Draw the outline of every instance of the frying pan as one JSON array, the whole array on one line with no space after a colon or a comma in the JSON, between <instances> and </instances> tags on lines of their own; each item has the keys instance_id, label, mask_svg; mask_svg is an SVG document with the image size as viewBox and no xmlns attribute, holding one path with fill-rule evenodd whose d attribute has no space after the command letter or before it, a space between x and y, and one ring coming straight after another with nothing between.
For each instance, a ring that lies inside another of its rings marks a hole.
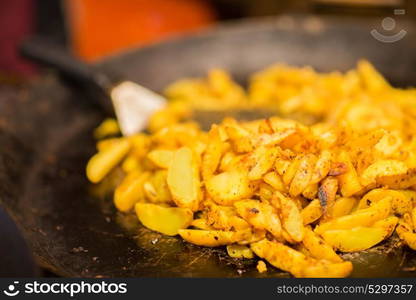
<instances>
[{"instance_id":1,"label":"frying pan","mask_svg":"<svg viewBox=\"0 0 416 300\"><path fill-rule=\"evenodd\" d=\"M84 171L87 160L95 151L92 130L106 116L103 112L80 101L87 96L79 87L61 79L54 73L49 72L28 87L0 102L0 201L19 226L40 265L61 276L106 277L285 277L290 275L270 267L268 273L258 274L255 260L241 260L229 258L223 249L208 249L185 243L178 237L166 237L142 227L133 215L123 215L116 212L109 197L97 195L95 187L87 182ZM379 28L380 20L364 20L299 16L285 16L277 18L245 21L220 26L187 38L173 40L109 57L99 63L98 67L115 72L159 92L169 83L182 77L201 76L212 67L226 68L243 84L249 74L275 62L284 62L295 65L311 65L320 71L345 70L353 67L359 58L369 58L394 84L406 86L416 83L416 44L414 40L414 24L410 21L397 24L407 31L407 37L395 43L383 43L370 36L370 30ZM406 249L398 246L397 239L393 238L371 250L344 256L354 262L354 277L376 277L415 276L416 259L414 254Z\"/></svg>"}]
</instances>

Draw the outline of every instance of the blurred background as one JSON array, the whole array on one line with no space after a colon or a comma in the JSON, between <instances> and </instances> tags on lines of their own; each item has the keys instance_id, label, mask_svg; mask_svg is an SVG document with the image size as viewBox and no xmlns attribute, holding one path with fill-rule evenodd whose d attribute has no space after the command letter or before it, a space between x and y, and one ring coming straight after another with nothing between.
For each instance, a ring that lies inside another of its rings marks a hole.
<instances>
[{"instance_id":1,"label":"blurred background","mask_svg":"<svg viewBox=\"0 0 416 300\"><path fill-rule=\"evenodd\" d=\"M19 43L27 36L36 34L48 37L55 42L66 46L73 54L86 61L93 62L103 57L131 47L142 46L171 37L185 34L211 26L219 22L242 18L287 14L315 14L352 15L360 17L391 15L394 8L405 8L407 17L416 17L416 1L404 0L294 0L288 1L276 0L114 0L1 0L0 5L0 64L0 83L14 83L36 74L36 68L18 56L17 50Z\"/></svg>"},{"instance_id":2,"label":"blurred background","mask_svg":"<svg viewBox=\"0 0 416 300\"><path fill-rule=\"evenodd\" d=\"M360 18L391 16L395 8L405 9L407 18L416 18L416 1L404 0L293 0L289 1L277 0L108 0L0 0L0 110L7 109L7 101L12 101L24 92L23 86L27 82L37 78L41 73L37 67L19 56L19 46L26 37L34 35L45 37L62 46L82 60L93 63L105 57L133 47L140 47L176 36L184 35L215 25L220 22L244 18L290 14L303 14L345 16ZM3 274L5 263L0 261L0 276L31 276L37 274L30 259L21 259L29 256L23 246L23 240L18 238L18 231L0 207L0 254L9 264L7 273ZM19 273L10 273L17 265L19 269ZM19 253L9 249L23 249ZM52 274L44 272L46 276Z\"/></svg>"}]
</instances>

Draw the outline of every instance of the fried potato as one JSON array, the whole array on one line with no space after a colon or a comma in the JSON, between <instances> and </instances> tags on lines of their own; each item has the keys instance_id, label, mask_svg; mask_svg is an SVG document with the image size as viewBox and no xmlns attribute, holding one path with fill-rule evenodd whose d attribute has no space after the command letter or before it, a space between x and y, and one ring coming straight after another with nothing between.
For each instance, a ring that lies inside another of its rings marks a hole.
<instances>
[{"instance_id":1,"label":"fried potato","mask_svg":"<svg viewBox=\"0 0 416 300\"><path fill-rule=\"evenodd\" d=\"M276 210L269 204L265 202L261 202L256 200L244 200L233 203L236 209L238 214L255 228L262 230L267 230L276 237L280 237L281 233L281 223Z\"/></svg>"},{"instance_id":2,"label":"fried potato","mask_svg":"<svg viewBox=\"0 0 416 300\"><path fill-rule=\"evenodd\" d=\"M157 170L146 180L143 186L145 194L147 198L150 202L157 203L172 203L172 197L171 193L167 184L167 174L168 174L166 170Z\"/></svg>"},{"instance_id":3,"label":"fried potato","mask_svg":"<svg viewBox=\"0 0 416 300\"><path fill-rule=\"evenodd\" d=\"M325 231L322 235L323 239L330 245L335 248L343 252L353 252L365 250L370 248L384 240L386 237L386 231L384 228L374 227L355 227L351 229L338 229Z\"/></svg>"},{"instance_id":4,"label":"fried potato","mask_svg":"<svg viewBox=\"0 0 416 300\"><path fill-rule=\"evenodd\" d=\"M143 225L148 228L152 230L157 231L164 234L172 236L178 234L179 229L187 228L191 223L193 218L193 214L191 210L186 208L166 207L154 204L146 203L137 203L135 206L136 213L138 218Z\"/></svg>"},{"instance_id":5,"label":"fried potato","mask_svg":"<svg viewBox=\"0 0 416 300\"><path fill-rule=\"evenodd\" d=\"M218 229L226 231L249 229L250 225L243 219L238 216L235 208L233 207L221 206L213 204L214 205L210 205L206 213L206 217L208 222L214 229Z\"/></svg>"},{"instance_id":6,"label":"fried potato","mask_svg":"<svg viewBox=\"0 0 416 300\"><path fill-rule=\"evenodd\" d=\"M264 146L260 146L251 153L247 159L249 165L248 176L249 180L257 180L261 179L263 175L269 171L272 167L280 151L276 148L268 147Z\"/></svg>"},{"instance_id":7,"label":"fried potato","mask_svg":"<svg viewBox=\"0 0 416 300\"><path fill-rule=\"evenodd\" d=\"M388 177L392 177L402 175L407 173L408 169L406 165L403 162L395 160L379 160L368 167L364 170L360 177L360 181L363 186L368 186L377 183L378 178Z\"/></svg>"},{"instance_id":8,"label":"fried potato","mask_svg":"<svg viewBox=\"0 0 416 300\"><path fill-rule=\"evenodd\" d=\"M94 155L89 161L86 168L86 174L88 179L93 183L97 183L101 181L116 165L118 165L125 156L129 151L131 146L129 139L122 138L117 140L117 142L112 143L109 147L102 151Z\"/></svg>"},{"instance_id":9,"label":"fried potato","mask_svg":"<svg viewBox=\"0 0 416 300\"><path fill-rule=\"evenodd\" d=\"M309 252L314 258L327 260L333 262L342 262L342 260L336 253L331 246L327 244L314 232L308 227L305 227L304 232L304 237L302 241L303 244Z\"/></svg>"},{"instance_id":10,"label":"fried potato","mask_svg":"<svg viewBox=\"0 0 416 300\"><path fill-rule=\"evenodd\" d=\"M303 224L306 225L314 222L319 219L322 215L323 212L322 209L319 199L316 199L312 201L301 211L301 215L303 222Z\"/></svg>"},{"instance_id":11,"label":"fried potato","mask_svg":"<svg viewBox=\"0 0 416 300\"><path fill-rule=\"evenodd\" d=\"M334 218L336 218L349 214L357 204L359 202L353 197L341 197L337 199L336 199L332 209L332 215L330 215Z\"/></svg>"},{"instance_id":12,"label":"fried potato","mask_svg":"<svg viewBox=\"0 0 416 300\"><path fill-rule=\"evenodd\" d=\"M180 207L189 208L193 211L198 210L201 197L201 185L199 177L199 170L191 150L187 147L183 147L175 151L171 164L169 165L167 177L167 183L174 202Z\"/></svg>"},{"instance_id":13,"label":"fried potato","mask_svg":"<svg viewBox=\"0 0 416 300\"><path fill-rule=\"evenodd\" d=\"M145 200L145 196L143 187L146 180L149 178L150 174L149 172L142 173L133 171L125 177L120 185L116 189L114 195L114 203L116 207L119 211L126 212L132 210L134 206L137 202Z\"/></svg>"},{"instance_id":14,"label":"fried potato","mask_svg":"<svg viewBox=\"0 0 416 300\"><path fill-rule=\"evenodd\" d=\"M220 163L223 153L225 149L225 144L222 142L219 131L219 126L213 125L209 133L209 142L205 151L202 158L201 171L203 180L208 180L216 171Z\"/></svg>"},{"instance_id":15,"label":"fried potato","mask_svg":"<svg viewBox=\"0 0 416 300\"><path fill-rule=\"evenodd\" d=\"M286 190L286 188L283 182L281 177L277 172L273 171L271 171L263 176L263 178L264 182L271 186L274 189L281 192L285 192Z\"/></svg>"},{"instance_id":16,"label":"fried potato","mask_svg":"<svg viewBox=\"0 0 416 300\"><path fill-rule=\"evenodd\" d=\"M229 256L235 258L243 258L250 259L254 258L254 254L250 248L246 246L242 245L239 245L233 244L231 245L227 245L226 249Z\"/></svg>"},{"instance_id":17,"label":"fried potato","mask_svg":"<svg viewBox=\"0 0 416 300\"><path fill-rule=\"evenodd\" d=\"M310 181L310 183L317 183L326 177L329 172L331 168L332 160L332 153L328 150L323 150L320 154L316 162Z\"/></svg>"},{"instance_id":18,"label":"fried potato","mask_svg":"<svg viewBox=\"0 0 416 300\"><path fill-rule=\"evenodd\" d=\"M361 209L366 208L386 197L391 197L392 201L391 200L392 208L393 212L402 215L411 212L413 208L413 204L416 199L416 192L407 190L398 190L384 189L376 189L372 190L362 197L357 208Z\"/></svg>"},{"instance_id":19,"label":"fried potato","mask_svg":"<svg viewBox=\"0 0 416 300\"><path fill-rule=\"evenodd\" d=\"M242 231L229 231L207 230L183 229L179 229L178 232L181 237L188 242L201 246L212 247L222 246L224 245L233 244L246 239L250 236L251 232L246 230Z\"/></svg>"},{"instance_id":20,"label":"fried potato","mask_svg":"<svg viewBox=\"0 0 416 300\"><path fill-rule=\"evenodd\" d=\"M416 233L414 233L413 226L411 226L408 222L407 224L404 220L400 220L398 223L396 230L397 234L399 235L400 239L404 241L406 245L408 245L411 249L416 250Z\"/></svg>"},{"instance_id":21,"label":"fried potato","mask_svg":"<svg viewBox=\"0 0 416 300\"><path fill-rule=\"evenodd\" d=\"M254 191L253 185L250 182L247 176L247 172L236 170L234 171L224 172L217 175L213 176L209 179L205 183L207 191L211 198L216 202L221 205L230 206L236 201L246 198L250 198Z\"/></svg>"},{"instance_id":22,"label":"fried potato","mask_svg":"<svg viewBox=\"0 0 416 300\"><path fill-rule=\"evenodd\" d=\"M294 197L300 195L306 188L310 182L313 170L314 164L315 166L316 159L315 155L311 154L307 154L302 158L300 162L297 170L292 180L290 185L289 194Z\"/></svg>"},{"instance_id":23,"label":"fried potato","mask_svg":"<svg viewBox=\"0 0 416 300\"><path fill-rule=\"evenodd\" d=\"M321 224L316 227L315 230L316 233L323 235L326 231L340 229L351 229L355 227L362 226L370 226L377 221L385 218L390 215L391 211L391 197L387 197L382 200L370 207L370 208L359 210L351 214L340 217Z\"/></svg>"},{"instance_id":24,"label":"fried potato","mask_svg":"<svg viewBox=\"0 0 416 300\"><path fill-rule=\"evenodd\" d=\"M152 150L147 156L151 162L155 164L158 168L168 169L174 155L174 152L170 150L158 149L154 150Z\"/></svg>"},{"instance_id":25,"label":"fried potato","mask_svg":"<svg viewBox=\"0 0 416 300\"><path fill-rule=\"evenodd\" d=\"M197 218L199 219L194 219L190 225L198 229L205 230L215 230L208 222L206 218Z\"/></svg>"},{"instance_id":26,"label":"fried potato","mask_svg":"<svg viewBox=\"0 0 416 300\"><path fill-rule=\"evenodd\" d=\"M351 159L347 152L343 151L339 154L338 160L346 164L347 170L346 172L338 176L337 177L339 181L340 188L342 196L346 197L350 197L360 192L363 188L360 182L360 180L354 167L351 161Z\"/></svg>"},{"instance_id":27,"label":"fried potato","mask_svg":"<svg viewBox=\"0 0 416 300\"><path fill-rule=\"evenodd\" d=\"M302 241L303 237L303 223L302 216L298 207L295 202L291 199L276 191L274 195L275 201L280 203L280 213L282 221L283 227L294 241L298 242Z\"/></svg>"},{"instance_id":28,"label":"fried potato","mask_svg":"<svg viewBox=\"0 0 416 300\"><path fill-rule=\"evenodd\" d=\"M318 189L318 197L320 201L324 214L324 219L326 220L330 218L332 218L333 212L333 207L335 203L336 194L338 189L338 183L337 179L330 177L326 177L322 182Z\"/></svg>"}]
</instances>

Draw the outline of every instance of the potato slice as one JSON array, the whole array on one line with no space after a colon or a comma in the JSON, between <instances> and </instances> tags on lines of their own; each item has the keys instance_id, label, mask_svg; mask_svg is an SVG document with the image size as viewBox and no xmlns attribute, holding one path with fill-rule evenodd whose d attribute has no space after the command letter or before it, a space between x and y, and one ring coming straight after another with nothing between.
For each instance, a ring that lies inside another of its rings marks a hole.
<instances>
[{"instance_id":1,"label":"potato slice","mask_svg":"<svg viewBox=\"0 0 416 300\"><path fill-rule=\"evenodd\" d=\"M402 175L407 173L408 169L406 165L402 162L397 160L379 160L368 167L363 171L360 177L360 181L363 186L368 186L377 183L377 179L381 177L390 177Z\"/></svg>"},{"instance_id":2,"label":"potato slice","mask_svg":"<svg viewBox=\"0 0 416 300\"><path fill-rule=\"evenodd\" d=\"M230 245L227 245L226 249L229 256L234 258L238 258L242 259L243 258L250 259L254 258L254 254L250 248L244 245L239 245L234 244Z\"/></svg>"},{"instance_id":3,"label":"potato slice","mask_svg":"<svg viewBox=\"0 0 416 300\"><path fill-rule=\"evenodd\" d=\"M300 162L297 170L291 182L289 190L290 195L295 197L301 194L306 188L309 185L313 170L316 160L316 156L312 154L307 154L302 158Z\"/></svg>"},{"instance_id":4,"label":"potato slice","mask_svg":"<svg viewBox=\"0 0 416 300\"><path fill-rule=\"evenodd\" d=\"M276 237L280 237L281 233L281 223L276 211L271 205L265 202L261 202L256 200L244 200L233 203L236 209L238 214L255 228L262 230L267 230Z\"/></svg>"},{"instance_id":5,"label":"potato slice","mask_svg":"<svg viewBox=\"0 0 416 300\"><path fill-rule=\"evenodd\" d=\"M271 186L276 190L281 192L285 192L286 190L286 188L283 182L281 177L277 172L273 171L270 172L264 175L263 179L265 183L269 184Z\"/></svg>"},{"instance_id":6,"label":"potato slice","mask_svg":"<svg viewBox=\"0 0 416 300\"><path fill-rule=\"evenodd\" d=\"M249 180L257 180L261 179L263 175L271 169L276 159L279 152L278 148L262 146L256 148L253 152L250 153L247 159L249 165L248 176Z\"/></svg>"},{"instance_id":7,"label":"potato slice","mask_svg":"<svg viewBox=\"0 0 416 300\"><path fill-rule=\"evenodd\" d=\"M320 154L316 162L316 164L313 171L310 182L313 183L317 183L326 177L331 168L332 160L332 154L331 152L327 150L323 150Z\"/></svg>"},{"instance_id":8,"label":"potato slice","mask_svg":"<svg viewBox=\"0 0 416 300\"><path fill-rule=\"evenodd\" d=\"M158 149L150 151L147 156L150 161L154 163L157 167L165 169L168 169L171 162L173 158L174 152L170 150Z\"/></svg>"},{"instance_id":9,"label":"potato slice","mask_svg":"<svg viewBox=\"0 0 416 300\"><path fill-rule=\"evenodd\" d=\"M178 232L181 237L188 242L201 246L214 247L226 245L233 244L246 239L251 235L251 230L237 231L236 232L232 231L205 230L185 229L180 229Z\"/></svg>"},{"instance_id":10,"label":"potato slice","mask_svg":"<svg viewBox=\"0 0 416 300\"><path fill-rule=\"evenodd\" d=\"M386 236L386 232L384 228L374 227L355 227L351 229L345 229L331 230L325 231L322 235L323 239L330 245L335 248L343 252L353 252L365 250L370 248L384 240Z\"/></svg>"},{"instance_id":11,"label":"potato slice","mask_svg":"<svg viewBox=\"0 0 416 300\"><path fill-rule=\"evenodd\" d=\"M356 198L350 197L341 197L337 199L336 199L332 209L332 216L333 218L337 218L348 214L351 212L358 202Z\"/></svg>"},{"instance_id":12,"label":"potato slice","mask_svg":"<svg viewBox=\"0 0 416 300\"><path fill-rule=\"evenodd\" d=\"M307 257L303 254L279 242L272 242L265 239L258 242L251 244L251 248L255 254L264 259L274 266L280 269L291 273L296 277L346 277L352 272L352 265L350 262L332 263Z\"/></svg>"},{"instance_id":13,"label":"potato slice","mask_svg":"<svg viewBox=\"0 0 416 300\"><path fill-rule=\"evenodd\" d=\"M305 227L304 232L304 237L302 241L303 244L309 252L314 258L327 260L333 262L341 262L343 261L336 253L330 245L329 245L308 227Z\"/></svg>"},{"instance_id":14,"label":"potato slice","mask_svg":"<svg viewBox=\"0 0 416 300\"><path fill-rule=\"evenodd\" d=\"M201 191L199 173L199 169L194 157L191 149L187 147L182 147L174 152L174 155L171 163L168 169L167 181L171 194L176 205L180 207L189 208L193 211L199 210L199 202L201 198Z\"/></svg>"},{"instance_id":15,"label":"potato slice","mask_svg":"<svg viewBox=\"0 0 416 300\"><path fill-rule=\"evenodd\" d=\"M146 203L137 203L135 206L136 213L138 218L143 225L148 228L152 230L160 232L164 234L172 236L178 234L179 229L187 228L191 223L193 218L193 214L191 210L186 208L166 207L154 204Z\"/></svg>"},{"instance_id":16,"label":"potato slice","mask_svg":"<svg viewBox=\"0 0 416 300\"><path fill-rule=\"evenodd\" d=\"M318 197L322 206L324 214L324 218L325 220L331 218L332 218L333 208L333 207L335 203L335 199L338 188L338 181L336 178L328 177L324 179L319 187L318 192Z\"/></svg>"},{"instance_id":17,"label":"potato slice","mask_svg":"<svg viewBox=\"0 0 416 300\"><path fill-rule=\"evenodd\" d=\"M219 174L212 177L206 181L206 188L208 193L212 198L216 202L221 205L230 206L236 201L246 198L250 198L253 193L253 187L250 182L247 176L247 173L239 170L232 170L234 171L224 172Z\"/></svg>"},{"instance_id":18,"label":"potato slice","mask_svg":"<svg viewBox=\"0 0 416 300\"><path fill-rule=\"evenodd\" d=\"M210 205L206 213L206 217L208 222L214 229L225 230L225 231L240 230L250 228L250 225L243 219L238 216L235 208L227 206L221 206L213 204L214 205Z\"/></svg>"},{"instance_id":19,"label":"potato slice","mask_svg":"<svg viewBox=\"0 0 416 300\"><path fill-rule=\"evenodd\" d=\"M89 161L86 168L86 174L88 179L93 183L97 183L101 181L116 165L120 163L122 159L126 156L132 146L128 138L121 138L116 141L103 150L94 155Z\"/></svg>"},{"instance_id":20,"label":"potato slice","mask_svg":"<svg viewBox=\"0 0 416 300\"><path fill-rule=\"evenodd\" d=\"M301 215L303 222L303 224L306 225L311 223L319 219L322 215L322 208L319 199L316 199L312 201L301 211Z\"/></svg>"},{"instance_id":21,"label":"potato slice","mask_svg":"<svg viewBox=\"0 0 416 300\"><path fill-rule=\"evenodd\" d=\"M198 229L205 230L215 230L215 228L214 228L210 225L209 224L206 218L201 218L197 219L194 219L190 225Z\"/></svg>"},{"instance_id":22,"label":"potato slice","mask_svg":"<svg viewBox=\"0 0 416 300\"><path fill-rule=\"evenodd\" d=\"M145 201L145 197L143 187L145 182L151 174L147 172L142 173L133 171L125 177L120 185L116 189L114 195L114 203L116 207L119 211L126 212L130 211L138 201Z\"/></svg>"},{"instance_id":23,"label":"potato slice","mask_svg":"<svg viewBox=\"0 0 416 300\"><path fill-rule=\"evenodd\" d=\"M144 184L144 188L145 194L150 202L157 203L172 203L172 196L170 192L169 188L167 184L167 170L158 170L152 174Z\"/></svg>"},{"instance_id":24,"label":"potato slice","mask_svg":"<svg viewBox=\"0 0 416 300\"><path fill-rule=\"evenodd\" d=\"M315 232L322 235L325 232L329 230L344 229L350 229L354 227L363 226L370 226L377 221L385 218L390 215L391 211L391 197L387 197L380 201L369 208L365 209L359 210L349 215L346 215L332 220L321 224L315 228Z\"/></svg>"},{"instance_id":25,"label":"potato slice","mask_svg":"<svg viewBox=\"0 0 416 300\"><path fill-rule=\"evenodd\" d=\"M219 165L226 145L222 142L219 131L219 127L217 125L213 125L208 135L209 140L205 151L202 158L201 170L202 174L202 178L205 180L209 179L216 171Z\"/></svg>"},{"instance_id":26,"label":"potato slice","mask_svg":"<svg viewBox=\"0 0 416 300\"><path fill-rule=\"evenodd\" d=\"M413 204L416 199L416 192L407 190L397 190L385 189L379 188L381 189L376 189L372 190L362 197L359 203L358 208L360 209L367 208L371 205L378 202L386 197L392 197L392 208L393 212L402 215L409 212L413 209Z\"/></svg>"},{"instance_id":27,"label":"potato slice","mask_svg":"<svg viewBox=\"0 0 416 300\"><path fill-rule=\"evenodd\" d=\"M398 223L399 219L399 218L395 216L391 216L381 220L380 220L374 223L372 227L377 228L382 228L385 232L385 239L391 236L395 229Z\"/></svg>"},{"instance_id":28,"label":"potato slice","mask_svg":"<svg viewBox=\"0 0 416 300\"><path fill-rule=\"evenodd\" d=\"M301 214L299 209L295 202L291 199L285 196L279 192L275 192L274 197L275 201L280 203L280 211L283 227L294 241L298 242L302 241L303 237L303 222Z\"/></svg>"},{"instance_id":29,"label":"potato slice","mask_svg":"<svg viewBox=\"0 0 416 300\"><path fill-rule=\"evenodd\" d=\"M338 161L343 162L347 168L347 172L337 176L339 182L341 194L345 197L349 197L354 195L354 194L358 193L363 189L356 171L351 161L351 159L348 153L343 151L339 154Z\"/></svg>"}]
</instances>

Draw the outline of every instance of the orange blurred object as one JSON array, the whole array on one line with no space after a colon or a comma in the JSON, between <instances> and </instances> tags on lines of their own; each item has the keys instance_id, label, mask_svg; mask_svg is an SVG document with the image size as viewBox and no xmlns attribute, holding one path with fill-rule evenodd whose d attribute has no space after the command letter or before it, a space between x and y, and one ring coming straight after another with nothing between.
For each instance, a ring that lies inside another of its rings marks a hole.
<instances>
[{"instance_id":1,"label":"orange blurred object","mask_svg":"<svg viewBox=\"0 0 416 300\"><path fill-rule=\"evenodd\" d=\"M166 37L195 30L213 23L215 19L213 9L203 0L65 0L70 32L72 49L74 54L87 61L92 61L104 56L129 47L143 45L160 40Z\"/></svg>"}]
</instances>

